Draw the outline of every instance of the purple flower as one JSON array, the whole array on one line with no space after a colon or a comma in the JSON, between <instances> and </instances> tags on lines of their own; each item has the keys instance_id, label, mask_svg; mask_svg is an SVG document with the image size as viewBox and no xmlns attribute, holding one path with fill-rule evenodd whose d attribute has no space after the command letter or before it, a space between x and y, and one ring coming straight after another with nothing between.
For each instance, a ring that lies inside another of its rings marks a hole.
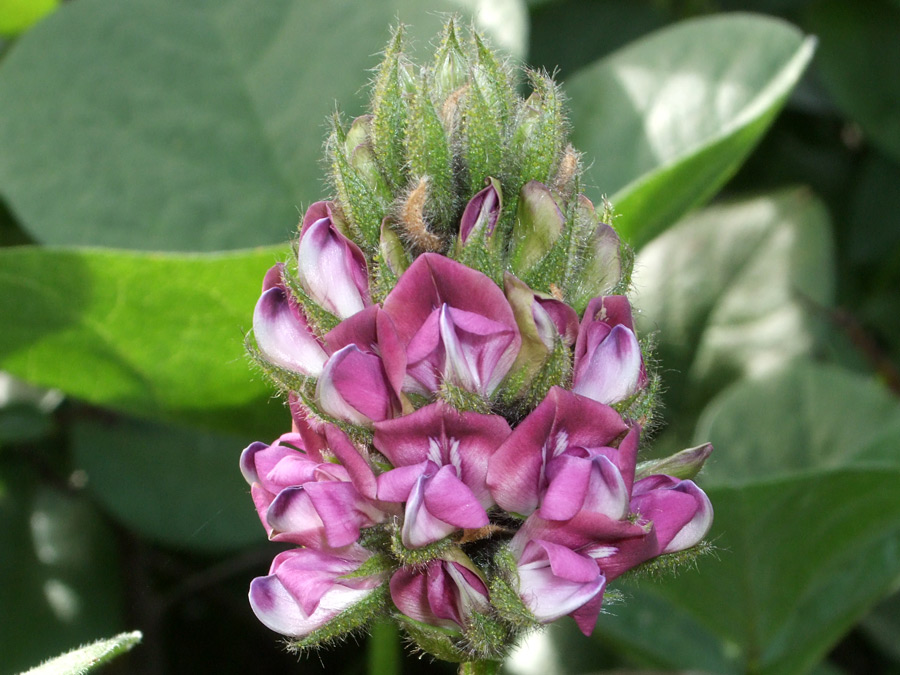
<instances>
[{"instance_id":1,"label":"purple flower","mask_svg":"<svg viewBox=\"0 0 900 675\"><path fill-rule=\"evenodd\" d=\"M612 408L554 386L539 406L519 424L490 459L487 482L498 505L510 512L527 515L539 507L541 517L553 520L569 520L581 511L601 514L615 520L626 516L633 479L639 432L637 427L630 429Z\"/></svg>"},{"instance_id":2,"label":"purple flower","mask_svg":"<svg viewBox=\"0 0 900 675\"><path fill-rule=\"evenodd\" d=\"M434 559L424 569L402 568L394 573L390 581L391 596L397 608L404 614L418 621L431 625L453 629L465 628L473 612L483 612L489 610L488 590L476 567L461 553L458 560Z\"/></svg>"},{"instance_id":3,"label":"purple flower","mask_svg":"<svg viewBox=\"0 0 900 675\"><path fill-rule=\"evenodd\" d=\"M339 419L364 426L399 415L403 411L405 398L401 392L406 368L406 355L390 317L377 306L373 305L343 321L325 336L324 340L331 354L317 382L316 397L323 411Z\"/></svg>"},{"instance_id":4,"label":"purple flower","mask_svg":"<svg viewBox=\"0 0 900 675\"><path fill-rule=\"evenodd\" d=\"M240 463L242 473L251 487L251 494L261 521L271 540L295 543L317 549L331 549L344 547L357 541L361 529L385 520L385 512L371 499L364 497L351 481L351 475L344 466L313 458L304 451L301 435L292 433L283 435L271 446L258 442L251 444L242 453Z\"/></svg>"},{"instance_id":5,"label":"purple flower","mask_svg":"<svg viewBox=\"0 0 900 675\"><path fill-rule=\"evenodd\" d=\"M305 375L318 376L321 372L327 356L323 346L313 334L300 308L283 281L284 264L277 264L268 271L264 280L262 294L257 303L253 318L253 330L257 346L262 356L271 363Z\"/></svg>"},{"instance_id":6,"label":"purple flower","mask_svg":"<svg viewBox=\"0 0 900 675\"><path fill-rule=\"evenodd\" d=\"M653 523L659 545L659 554L673 553L693 547L703 539L712 525L713 515L712 506L706 494L691 480L680 480L671 476L661 475L653 475L635 482L632 503L633 511L640 513L642 518Z\"/></svg>"},{"instance_id":7,"label":"purple flower","mask_svg":"<svg viewBox=\"0 0 900 675\"><path fill-rule=\"evenodd\" d=\"M572 391L602 403L611 404L627 399L647 383L641 352L634 330L630 304L625 296L601 296L593 299L589 302L582 321L575 347L574 376Z\"/></svg>"},{"instance_id":8,"label":"purple flower","mask_svg":"<svg viewBox=\"0 0 900 675\"><path fill-rule=\"evenodd\" d=\"M531 540L525 545L517 562L518 590L521 599L539 622L549 623L566 615L572 615L584 635L590 635L598 617L607 580L592 558L573 551L565 546L544 540Z\"/></svg>"},{"instance_id":9,"label":"purple flower","mask_svg":"<svg viewBox=\"0 0 900 675\"><path fill-rule=\"evenodd\" d=\"M512 310L499 287L485 275L441 255L426 253L418 257L400 278L397 284L384 301L384 309L392 318L401 340L406 347L409 379L405 388L427 394L437 391L444 380L470 391L489 397L509 371L518 352L521 340Z\"/></svg>"},{"instance_id":10,"label":"purple flower","mask_svg":"<svg viewBox=\"0 0 900 675\"><path fill-rule=\"evenodd\" d=\"M368 286L368 272L364 255L358 246L338 231L334 224L331 215L309 222L305 217L301 232L298 253L298 275L304 288L312 299L330 312L341 318L347 318L371 304ZM309 210L318 215L322 209L317 203Z\"/></svg>"},{"instance_id":11,"label":"purple flower","mask_svg":"<svg viewBox=\"0 0 900 675\"><path fill-rule=\"evenodd\" d=\"M384 575L380 574L349 578L345 576L358 570L371 554L355 545L339 552L325 552L308 549L295 549L282 552L274 559L268 576L255 578L251 583L249 596L252 609L261 622L278 633L296 638L302 637L320 628L345 610L364 599L376 588L384 582Z\"/></svg>"},{"instance_id":12,"label":"purple flower","mask_svg":"<svg viewBox=\"0 0 900 675\"><path fill-rule=\"evenodd\" d=\"M378 499L389 502L406 502L405 515L401 534L404 545L410 548L417 548L438 540L459 529L475 529L488 525L487 509L494 505L486 480L489 458L511 431L503 417L469 412L461 413L441 402L435 402L407 416L375 424L374 446L398 468L378 476Z\"/></svg>"}]
</instances>

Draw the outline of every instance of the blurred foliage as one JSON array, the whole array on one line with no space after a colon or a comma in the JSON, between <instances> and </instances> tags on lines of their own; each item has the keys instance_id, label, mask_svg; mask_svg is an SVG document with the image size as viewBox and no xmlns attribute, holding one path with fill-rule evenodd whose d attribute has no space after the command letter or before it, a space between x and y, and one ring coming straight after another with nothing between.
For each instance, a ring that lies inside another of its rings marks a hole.
<instances>
[{"instance_id":1,"label":"blurred foliage","mask_svg":"<svg viewBox=\"0 0 900 675\"><path fill-rule=\"evenodd\" d=\"M898 673L900 550L900 168L900 4L892 0L454 0L349 2L214 0L73 0L63 3L0 1L0 313L0 369L67 397L0 376L0 675L9 675L91 640L139 628L144 643L103 670L141 675L198 672L452 673L453 668L397 656L396 632L379 627L367 656L363 640L299 664L249 612L247 582L266 571L277 547L266 542L237 467L238 451L251 439L271 440L287 427L287 411L248 366L241 347L265 268L290 254L285 244L303 207L328 193L320 158L327 116L337 103L348 116L361 112L365 80L396 19L409 23L420 46L431 40L448 10L471 16L511 57L558 73L570 98L574 139L591 169L589 190L612 197L620 231L638 247L635 299L666 385L663 426L656 432L659 452L710 439L717 451L700 480L715 504L714 553L673 579L624 579L625 604L610 605L591 641L575 635L571 624L556 627L508 665L509 673L550 675L639 668L716 673Z\"/></svg>"}]
</instances>

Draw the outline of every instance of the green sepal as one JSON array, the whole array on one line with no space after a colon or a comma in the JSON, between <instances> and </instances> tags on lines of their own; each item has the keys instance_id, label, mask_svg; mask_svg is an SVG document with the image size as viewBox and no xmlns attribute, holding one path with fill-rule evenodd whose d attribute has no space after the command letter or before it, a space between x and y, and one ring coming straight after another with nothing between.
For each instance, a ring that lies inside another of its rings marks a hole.
<instances>
[{"instance_id":1,"label":"green sepal","mask_svg":"<svg viewBox=\"0 0 900 675\"><path fill-rule=\"evenodd\" d=\"M376 72L372 102L372 143L382 171L392 189L397 192L406 184L406 176L404 170L404 139L407 116L407 105L406 96L410 79L403 51L403 25L396 28L386 49L384 58Z\"/></svg>"},{"instance_id":2,"label":"green sepal","mask_svg":"<svg viewBox=\"0 0 900 675\"><path fill-rule=\"evenodd\" d=\"M370 253L377 249L380 225L389 207L389 191L386 196L379 188L373 188L368 181L372 179L371 175L363 176L351 163L351 159L346 156L337 136L334 132L327 145L331 168L331 178L338 195L340 205L354 235L353 239ZM370 166L366 154L365 146L357 146L358 154L354 150L354 158L363 166Z\"/></svg>"},{"instance_id":3,"label":"green sepal","mask_svg":"<svg viewBox=\"0 0 900 675\"><path fill-rule=\"evenodd\" d=\"M509 372L516 373L522 384L530 382L542 367L549 354L550 350L540 337L533 316L534 291L511 273L504 273L503 286L505 295L512 309L522 340L521 346Z\"/></svg>"},{"instance_id":4,"label":"green sepal","mask_svg":"<svg viewBox=\"0 0 900 675\"><path fill-rule=\"evenodd\" d=\"M511 172L512 188L517 190L531 179L548 184L555 174L567 135L567 123L563 110L563 97L558 85L545 73L530 70L527 75L534 92L528 99L520 104L512 139L514 168Z\"/></svg>"},{"instance_id":5,"label":"green sepal","mask_svg":"<svg viewBox=\"0 0 900 675\"><path fill-rule=\"evenodd\" d=\"M317 303L308 295L298 279L293 273L283 274L283 281L301 308L313 332L320 338L340 323L340 318L330 312Z\"/></svg>"},{"instance_id":6,"label":"green sepal","mask_svg":"<svg viewBox=\"0 0 900 675\"><path fill-rule=\"evenodd\" d=\"M414 177L429 176L428 203L426 209L431 223L437 231L450 231L455 225L453 219L455 215L454 190L453 157L444 127L428 92L428 88L423 75L423 82L411 99L406 137L406 157L410 175Z\"/></svg>"},{"instance_id":7,"label":"green sepal","mask_svg":"<svg viewBox=\"0 0 900 675\"><path fill-rule=\"evenodd\" d=\"M509 548L504 546L495 553L493 560L495 568L495 573L490 580L489 589L492 605L500 617L505 621L516 628L518 632L534 629L541 625L533 614L523 603L517 591L518 583L518 575L516 561Z\"/></svg>"},{"instance_id":8,"label":"green sepal","mask_svg":"<svg viewBox=\"0 0 900 675\"><path fill-rule=\"evenodd\" d=\"M393 559L388 555L384 553L376 553L369 558L356 570L337 578L342 579L347 579L362 578L382 574L386 574L395 570L397 566Z\"/></svg>"},{"instance_id":9,"label":"green sepal","mask_svg":"<svg viewBox=\"0 0 900 675\"><path fill-rule=\"evenodd\" d=\"M398 518L391 534L391 554L404 566L420 566L439 558L445 557L453 547L453 543L448 537L416 549L410 549L403 545L400 522Z\"/></svg>"},{"instance_id":10,"label":"green sepal","mask_svg":"<svg viewBox=\"0 0 900 675\"><path fill-rule=\"evenodd\" d=\"M485 414L491 413L491 403L477 393L469 391L445 379L442 382L437 394L438 398L449 404L461 412L466 412L470 411Z\"/></svg>"},{"instance_id":11,"label":"green sepal","mask_svg":"<svg viewBox=\"0 0 900 675\"><path fill-rule=\"evenodd\" d=\"M503 160L506 150L505 134L501 121L496 118L487 99L476 81L471 79L461 113L460 124L461 152L463 165L465 169L465 187L463 198L467 201L482 188L488 178L494 176L502 176L504 171Z\"/></svg>"},{"instance_id":12,"label":"green sepal","mask_svg":"<svg viewBox=\"0 0 900 675\"><path fill-rule=\"evenodd\" d=\"M482 35L476 31L472 31L472 38L474 46L472 60L472 79L477 83L487 100L502 128L506 129L511 123L516 104L516 85L507 67L497 59L496 54L487 46Z\"/></svg>"},{"instance_id":13,"label":"green sepal","mask_svg":"<svg viewBox=\"0 0 900 675\"><path fill-rule=\"evenodd\" d=\"M598 296L611 294L618 288L623 277L623 269L621 257L622 243L614 229L608 225L595 221L584 250L580 256L583 262L574 280L571 304L578 314L582 314L591 299ZM576 219L587 217L583 215L576 215Z\"/></svg>"},{"instance_id":14,"label":"green sepal","mask_svg":"<svg viewBox=\"0 0 900 675\"><path fill-rule=\"evenodd\" d=\"M683 570L695 567L698 559L703 556L714 552L717 548L711 543L703 539L691 548L655 557L633 568L622 575L621 579L649 578L660 579L673 576Z\"/></svg>"},{"instance_id":15,"label":"green sepal","mask_svg":"<svg viewBox=\"0 0 900 675\"><path fill-rule=\"evenodd\" d=\"M642 462L637 465L635 472L635 481L651 475L662 474L685 480L694 478L700 471L713 449L711 443L705 443L699 446L682 450L667 457Z\"/></svg>"},{"instance_id":16,"label":"green sepal","mask_svg":"<svg viewBox=\"0 0 900 675\"><path fill-rule=\"evenodd\" d=\"M378 253L374 256L372 266L372 284L370 289L374 302L382 302L395 285L398 279L411 263L409 256L399 236L388 223L386 218L382 223L380 234Z\"/></svg>"},{"instance_id":17,"label":"green sepal","mask_svg":"<svg viewBox=\"0 0 900 675\"><path fill-rule=\"evenodd\" d=\"M440 105L449 96L467 83L469 72L469 62L468 57L460 43L456 21L451 17L445 24L441 41L436 53L433 74L432 90L435 96L435 101Z\"/></svg>"},{"instance_id":18,"label":"green sepal","mask_svg":"<svg viewBox=\"0 0 900 675\"><path fill-rule=\"evenodd\" d=\"M421 650L439 659L453 663L462 663L470 660L470 655L460 645L459 635L457 632L423 623L401 614L395 614L396 618L413 643Z\"/></svg>"},{"instance_id":19,"label":"green sepal","mask_svg":"<svg viewBox=\"0 0 900 675\"><path fill-rule=\"evenodd\" d=\"M362 632L368 624L377 618L385 615L389 606L389 583L383 583L364 598L333 618L318 629L298 640L290 641L288 645L289 650L295 652L301 652L331 645L340 640L354 633Z\"/></svg>"},{"instance_id":20,"label":"green sepal","mask_svg":"<svg viewBox=\"0 0 900 675\"><path fill-rule=\"evenodd\" d=\"M477 656L478 660L498 661L503 659L513 643L510 627L490 615L474 612L469 617L464 634L468 649L472 653Z\"/></svg>"}]
</instances>

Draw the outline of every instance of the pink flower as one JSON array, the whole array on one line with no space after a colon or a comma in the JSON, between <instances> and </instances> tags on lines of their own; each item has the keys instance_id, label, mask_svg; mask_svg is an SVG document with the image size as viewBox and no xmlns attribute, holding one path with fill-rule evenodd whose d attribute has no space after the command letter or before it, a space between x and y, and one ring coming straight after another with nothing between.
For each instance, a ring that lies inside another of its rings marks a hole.
<instances>
[{"instance_id":1,"label":"pink flower","mask_svg":"<svg viewBox=\"0 0 900 675\"><path fill-rule=\"evenodd\" d=\"M646 380L641 351L634 330L630 304L625 296L604 296L591 299L584 314L575 347L574 376L572 391L605 404L617 403L630 397L646 384Z\"/></svg>"},{"instance_id":2,"label":"pink flower","mask_svg":"<svg viewBox=\"0 0 900 675\"><path fill-rule=\"evenodd\" d=\"M263 358L273 364L304 375L317 376L321 373L327 355L321 343L313 334L304 315L283 280L284 266L278 263L266 273L263 285L263 291L254 311L253 330L257 346Z\"/></svg>"},{"instance_id":3,"label":"pink flower","mask_svg":"<svg viewBox=\"0 0 900 675\"><path fill-rule=\"evenodd\" d=\"M397 608L404 614L418 621L436 626L453 629L465 628L473 612L485 612L490 608L487 587L474 566L463 554L459 560L434 559L423 569L402 568L394 573L390 581L391 596Z\"/></svg>"},{"instance_id":4,"label":"pink flower","mask_svg":"<svg viewBox=\"0 0 900 675\"><path fill-rule=\"evenodd\" d=\"M252 609L263 624L278 633L296 638L302 637L320 628L345 610L363 600L376 588L384 582L384 576L380 574L349 578L345 576L358 570L371 554L360 547L350 547L340 552L325 552L308 549L294 549L283 552L275 557L268 576L255 578L250 587L249 598Z\"/></svg>"},{"instance_id":5,"label":"pink flower","mask_svg":"<svg viewBox=\"0 0 900 675\"><path fill-rule=\"evenodd\" d=\"M540 516L552 520L567 520L584 510L619 519L627 514L630 491L633 481L639 429L630 429L612 408L554 386L539 406L518 425L490 459L487 482L498 505L513 513L528 515L540 506Z\"/></svg>"},{"instance_id":6,"label":"pink flower","mask_svg":"<svg viewBox=\"0 0 900 675\"><path fill-rule=\"evenodd\" d=\"M444 380L464 389L487 396L493 393L511 367L521 344L521 338L510 306L499 287L485 275L450 259L433 253L427 253L418 257L403 274L384 302L384 310L391 316L407 353L407 389L425 393L436 392Z\"/></svg>"},{"instance_id":7,"label":"pink flower","mask_svg":"<svg viewBox=\"0 0 900 675\"><path fill-rule=\"evenodd\" d=\"M436 402L406 416L375 424L374 446L398 468L378 476L378 499L389 502L406 502L405 513L401 534L404 545L410 548L417 548L438 540L459 529L474 529L488 525L487 509L494 503L486 483L489 457L510 433L509 425L502 417L469 412L461 413L441 402Z\"/></svg>"},{"instance_id":8,"label":"pink flower","mask_svg":"<svg viewBox=\"0 0 900 675\"><path fill-rule=\"evenodd\" d=\"M258 442L252 444L243 451L240 462L242 473L251 487L251 494L261 521L271 540L289 542L318 549L342 548L358 540L361 528L369 527L384 520L385 514L374 501L363 496L352 483L348 468L312 457L304 451L300 434L284 434L271 446Z\"/></svg>"}]
</instances>

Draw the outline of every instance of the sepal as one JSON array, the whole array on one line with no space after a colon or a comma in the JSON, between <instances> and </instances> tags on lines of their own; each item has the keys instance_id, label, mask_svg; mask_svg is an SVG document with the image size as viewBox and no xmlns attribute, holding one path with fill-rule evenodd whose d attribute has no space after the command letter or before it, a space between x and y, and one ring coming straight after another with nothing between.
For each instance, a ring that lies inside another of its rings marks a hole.
<instances>
[{"instance_id":1,"label":"sepal","mask_svg":"<svg viewBox=\"0 0 900 675\"><path fill-rule=\"evenodd\" d=\"M636 468L635 479L639 480L655 474L663 474L684 480L694 478L700 471L713 450L712 443L705 443L701 445L686 449L664 458L645 461L638 464Z\"/></svg>"}]
</instances>

